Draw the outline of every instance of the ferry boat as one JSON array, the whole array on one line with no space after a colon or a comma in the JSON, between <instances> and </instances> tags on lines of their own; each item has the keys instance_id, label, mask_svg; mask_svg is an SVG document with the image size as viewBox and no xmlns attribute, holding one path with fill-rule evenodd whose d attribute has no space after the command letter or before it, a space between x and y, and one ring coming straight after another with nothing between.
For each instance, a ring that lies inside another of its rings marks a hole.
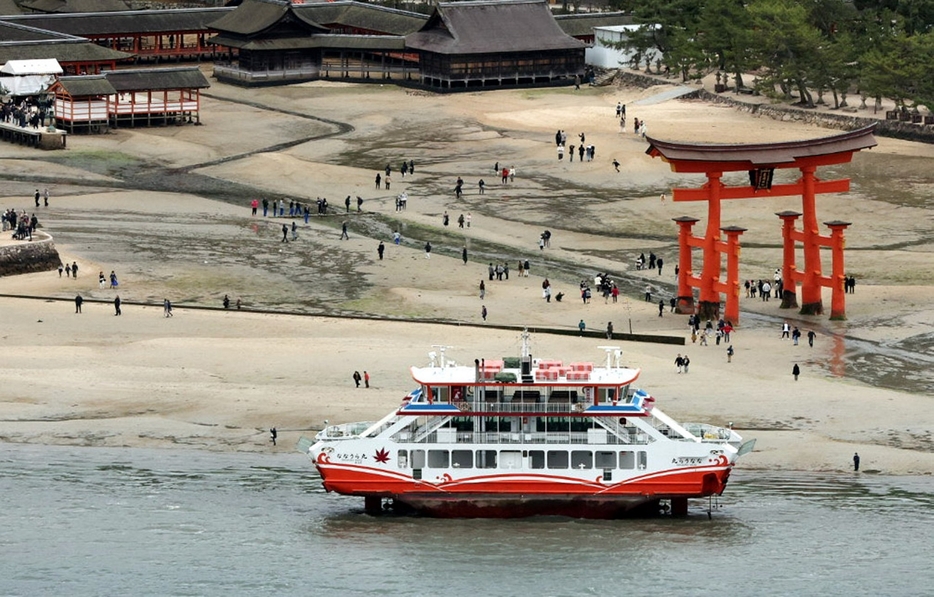
<instances>
[{"instance_id":1,"label":"ferry boat","mask_svg":"<svg viewBox=\"0 0 934 597\"><path fill-rule=\"evenodd\" d=\"M634 513L687 514L688 499L720 495L739 456L753 450L754 440L745 443L733 429L698 423L678 423L661 411L650 394L632 387L641 370L621 366L622 351L617 346L600 346L607 356L603 365L532 358L528 333L523 333L521 355L510 359L478 359L466 367L446 358L444 346L429 353L429 366L410 368L418 388L406 395L399 407L379 421L327 425L312 441L302 437L298 448L312 458L327 491L364 498L365 511L375 514L389 508L441 517L519 517L535 515L556 515L583 518L614 518Z\"/></svg>"}]
</instances>

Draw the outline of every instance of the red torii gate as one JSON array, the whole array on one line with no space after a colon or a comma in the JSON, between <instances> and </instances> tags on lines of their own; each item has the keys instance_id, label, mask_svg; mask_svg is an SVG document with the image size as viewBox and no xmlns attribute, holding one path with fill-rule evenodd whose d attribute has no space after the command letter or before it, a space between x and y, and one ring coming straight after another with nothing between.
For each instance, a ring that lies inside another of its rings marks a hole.
<instances>
[{"instance_id":1,"label":"red torii gate","mask_svg":"<svg viewBox=\"0 0 934 597\"><path fill-rule=\"evenodd\" d=\"M679 244L678 313L693 313L695 308L692 288L699 288L699 303L695 309L704 318L719 317L720 293L726 293L724 317L736 323L739 318L739 235L746 230L738 227L721 228L721 200L802 195L802 231L794 230L798 212L782 212L778 214L783 220L783 308L797 307L796 284L802 284L802 314L819 314L823 312L821 287L832 287L831 319L845 319L845 306L843 256L843 231L850 223L837 221L825 223L833 230L830 236L820 236L816 212L816 195L822 193L839 193L849 191L849 179L822 181L815 177L816 167L850 162L854 152L877 145L873 136L875 124L858 130L823 138L799 141L761 144L698 144L663 141L648 137L650 144L646 154L668 161L673 172L706 174L708 181L698 189L678 188L672 192L673 201L708 201L708 219L705 237L692 236L691 229L698 219L687 217L675 218L680 227ZM790 184L772 184L774 169L800 169L801 178ZM724 172L749 171L750 185L726 186L720 182ZM831 276L823 276L820 255L821 246L833 248L833 270ZM691 247L703 248L703 269L699 277L692 273ZM799 272L795 262L795 241L803 244L804 268ZM720 282L722 252L728 255L727 281ZM727 240L721 242L720 231L726 232Z\"/></svg>"}]
</instances>

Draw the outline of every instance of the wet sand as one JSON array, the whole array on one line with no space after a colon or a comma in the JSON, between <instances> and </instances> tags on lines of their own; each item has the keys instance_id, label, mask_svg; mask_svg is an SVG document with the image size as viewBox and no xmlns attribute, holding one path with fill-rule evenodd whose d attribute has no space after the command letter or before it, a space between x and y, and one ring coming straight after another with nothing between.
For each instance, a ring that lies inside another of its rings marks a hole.
<instances>
[{"instance_id":1,"label":"wet sand","mask_svg":"<svg viewBox=\"0 0 934 597\"><path fill-rule=\"evenodd\" d=\"M647 143L615 123L615 102L627 102L628 117L647 119L650 135L668 139L732 142L789 140L833 135L834 131L764 119L696 101L651 101L661 89L520 90L441 96L385 87L320 83L247 91L215 83L201 113L204 125L115 131L100 137L72 136L64 153L0 145L0 173L7 182L1 206L30 209L34 187L51 189L52 203L38 215L64 258L81 266L78 280L61 280L56 272L3 278L0 293L63 298L62 302L0 298L6 329L1 350L7 380L0 387L0 440L114 446L191 446L208 449L289 450L302 432L331 422L382 417L412 386L407 367L424 362L432 344L447 344L459 362L517 353L518 335L483 326L479 309L486 304L490 323L574 328L581 318L594 330L612 320L618 330L686 336L686 316L664 315L641 298L648 284L656 301L673 293L677 216L705 217L703 205L659 201L660 193L700 183L643 154ZM745 300L732 363L726 363L725 346L670 346L622 343L629 364L643 368L640 384L657 397L659 406L677 419L730 423L760 442L743 467L844 471L858 450L865 470L919 475L934 472L931 432L934 320L931 218L934 147L880 138L878 147L857 155L852 164L819 171L820 177L852 176L852 192L818 198L818 219L853 221L847 232L847 268L859 281L844 323L781 311L776 301ZM729 201L722 223L743 225L742 278L769 278L782 257L778 211L797 208L800 198ZM363 210L299 222L298 242L281 243L281 225L293 220L249 216L251 198L325 198L341 212L346 195L363 197ZM600 360L599 339L537 335L533 339L536 356ZM580 303L577 283L599 271L614 273L627 293L618 304ZM554 132L562 127L576 146L579 131L598 149L594 162L556 160ZM784 318L819 335L814 349L778 339ZM483 303L476 288L491 262L510 262L510 281L488 282ZM404 319L437 319L463 325L453 326L310 316L375 314ZM224 293L268 314L185 309L186 305L219 307ZM666 259L664 274L633 270L635 256L653 251ZM502 185L492 168L494 162L517 167L516 182ZM540 289L545 275L567 299L545 304ZM393 168L392 190L375 190L373 179L389 162ZM120 290L97 289L97 272L116 270ZM375 387L357 391L350 380L354 369L370 371ZM691 354L691 374L677 376L672 362L677 351ZM516 279L515 266L521 258L532 261L531 277ZM553 231L552 247L540 252L536 241L544 228ZM78 292L90 300L78 316L70 299ZM175 318L162 318L163 296L176 304ZM402 159L415 161L415 176L399 176ZM458 201L452 191L456 177L464 177L466 194ZM405 190L409 209L395 212L394 196ZM280 446L270 447L266 428L280 428ZM115 318L110 302L118 291L125 315ZM456 228L459 214L471 214L471 228ZM797 383L789 372L797 361L805 372ZM401 230L405 243L392 245L391 231ZM347 221L351 240L339 241L343 221ZM378 240L386 242L386 258L377 260ZM426 240L435 247L429 261L421 250ZM486 181L486 195L476 192L480 177ZM459 259L464 246L471 257L466 266Z\"/></svg>"}]
</instances>

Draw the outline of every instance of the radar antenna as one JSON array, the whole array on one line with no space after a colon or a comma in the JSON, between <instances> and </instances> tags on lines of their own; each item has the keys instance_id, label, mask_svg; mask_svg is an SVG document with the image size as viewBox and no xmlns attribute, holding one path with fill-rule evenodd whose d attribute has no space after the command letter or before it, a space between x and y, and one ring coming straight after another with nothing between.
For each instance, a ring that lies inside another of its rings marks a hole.
<instances>
[{"instance_id":1,"label":"radar antenna","mask_svg":"<svg viewBox=\"0 0 934 597\"><path fill-rule=\"evenodd\" d=\"M610 370L611 366L611 360L615 355L616 363L616 367L619 368L622 351L619 346L598 346L598 348L603 349L606 354L606 369Z\"/></svg>"},{"instance_id":2,"label":"radar antenna","mask_svg":"<svg viewBox=\"0 0 934 597\"><path fill-rule=\"evenodd\" d=\"M439 365L441 368L445 368L447 365L445 358L445 351L448 349L453 348L452 346L440 345L432 345L432 348L437 348L440 354ZM438 355L432 351L429 355L432 362L433 367L435 363L435 359ZM454 361L451 361L452 366Z\"/></svg>"}]
</instances>

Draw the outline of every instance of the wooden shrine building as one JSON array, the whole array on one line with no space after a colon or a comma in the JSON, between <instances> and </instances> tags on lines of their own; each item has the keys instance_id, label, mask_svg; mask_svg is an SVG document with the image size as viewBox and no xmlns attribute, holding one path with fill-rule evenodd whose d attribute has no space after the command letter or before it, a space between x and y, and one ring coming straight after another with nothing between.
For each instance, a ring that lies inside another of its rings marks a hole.
<instances>
[{"instance_id":1,"label":"wooden shrine building","mask_svg":"<svg viewBox=\"0 0 934 597\"><path fill-rule=\"evenodd\" d=\"M247 86L288 83L326 78L355 79L360 80L392 78L394 71L401 78L415 76L417 68L413 57L406 57L404 35L418 29L425 22L423 15L355 2L296 4L283 0L246 0L236 8L210 25L218 34L209 42L231 49L225 62L216 62L214 74L219 80Z\"/></svg>"},{"instance_id":2,"label":"wooden shrine building","mask_svg":"<svg viewBox=\"0 0 934 597\"><path fill-rule=\"evenodd\" d=\"M110 100L117 92L104 75L86 75L80 76L61 77L48 90L55 95L53 112L56 126L70 132L82 131L94 133L103 132L108 127L110 118Z\"/></svg>"},{"instance_id":3,"label":"wooden shrine building","mask_svg":"<svg viewBox=\"0 0 934 597\"><path fill-rule=\"evenodd\" d=\"M189 122L200 124L200 90L211 86L198 67L181 67L115 71L105 73L106 80L113 86L116 93L110 104L110 123L112 127L178 123Z\"/></svg>"},{"instance_id":4,"label":"wooden shrine building","mask_svg":"<svg viewBox=\"0 0 934 597\"><path fill-rule=\"evenodd\" d=\"M117 63L131 58L130 54L102 47L83 38L27 26L23 24L4 20L0 22L0 64L12 60L56 59L66 74L76 74L97 73L104 69L115 69Z\"/></svg>"},{"instance_id":5,"label":"wooden shrine building","mask_svg":"<svg viewBox=\"0 0 934 597\"><path fill-rule=\"evenodd\" d=\"M101 46L134 55L134 62L191 59L213 59L218 51L216 46L205 41L213 34L207 25L235 9L229 8L200 8L198 9L148 10L112 12L76 13L5 17L5 21L88 39Z\"/></svg>"},{"instance_id":6,"label":"wooden shrine building","mask_svg":"<svg viewBox=\"0 0 934 597\"><path fill-rule=\"evenodd\" d=\"M558 25L545 0L518 0L508 2L474 1L439 3L426 24L417 32L405 38L407 50L418 52L420 83L426 87L443 90L512 86L568 84L584 74L585 44L565 33Z\"/></svg>"},{"instance_id":7,"label":"wooden shrine building","mask_svg":"<svg viewBox=\"0 0 934 597\"><path fill-rule=\"evenodd\" d=\"M60 78L49 90L55 95L54 115L57 126L72 132L103 132L110 127L125 126L177 124L188 122L200 123L200 90L209 87L209 82L197 67L180 67L109 71L103 74Z\"/></svg>"},{"instance_id":8,"label":"wooden shrine building","mask_svg":"<svg viewBox=\"0 0 934 597\"><path fill-rule=\"evenodd\" d=\"M816 177L817 167L850 162L854 153L876 145L872 126L824 138L789 142L750 144L703 144L666 141L650 138L647 153L668 163L675 173L703 173L708 181L699 188L679 188L672 190L673 201L706 201L708 208L706 234L702 237L692 235L691 228L700 220L686 216L675 219L680 228L677 310L681 313L698 313L703 319L716 319L720 314L720 294L726 295L724 318L736 324L739 319L739 237L746 229L735 226L721 227L721 201L801 195L803 217L801 230L794 228L800 212L786 211L777 214L783 221L782 308L797 308L797 285L802 289L801 314L819 314L823 312L822 287L831 288L831 319L845 319L844 258L844 230L850 223L839 221L824 222L832 233L820 235L816 207L816 195L823 193L841 193L849 190L849 179L823 181ZM772 184L775 169L798 169L802 176L794 183ZM721 182L724 172L748 172L749 185L727 186ZM823 274L820 250L823 246L831 249L832 272L828 277ZM701 248L703 255L702 271L696 276L693 270L692 248ZM795 255L796 244L802 245L803 267L798 267ZM727 256L727 281L721 282L722 255ZM699 288L699 304L695 306L692 288ZM721 241L721 233L728 237Z\"/></svg>"}]
</instances>

